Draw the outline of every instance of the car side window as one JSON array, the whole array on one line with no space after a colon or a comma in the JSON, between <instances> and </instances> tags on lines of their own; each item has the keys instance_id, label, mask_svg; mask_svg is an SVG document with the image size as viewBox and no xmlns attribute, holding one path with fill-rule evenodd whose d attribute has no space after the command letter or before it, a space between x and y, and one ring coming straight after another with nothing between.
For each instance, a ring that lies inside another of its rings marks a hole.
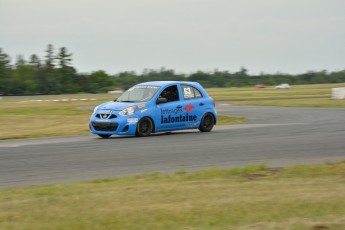
<instances>
[{"instance_id":1,"label":"car side window","mask_svg":"<svg viewBox=\"0 0 345 230\"><path fill-rule=\"evenodd\" d=\"M194 92L195 96L195 98L202 98L202 96L201 92L197 89L193 87Z\"/></svg>"},{"instance_id":2,"label":"car side window","mask_svg":"<svg viewBox=\"0 0 345 230\"><path fill-rule=\"evenodd\" d=\"M170 86L166 88L165 88L159 96L159 98L166 98L167 100L167 102L179 101L179 95L177 85L172 85L174 86Z\"/></svg>"},{"instance_id":3,"label":"car side window","mask_svg":"<svg viewBox=\"0 0 345 230\"><path fill-rule=\"evenodd\" d=\"M201 92L197 89L191 86L185 85L180 86L182 87L183 92L183 96L185 100L197 98L202 98L202 96Z\"/></svg>"}]
</instances>

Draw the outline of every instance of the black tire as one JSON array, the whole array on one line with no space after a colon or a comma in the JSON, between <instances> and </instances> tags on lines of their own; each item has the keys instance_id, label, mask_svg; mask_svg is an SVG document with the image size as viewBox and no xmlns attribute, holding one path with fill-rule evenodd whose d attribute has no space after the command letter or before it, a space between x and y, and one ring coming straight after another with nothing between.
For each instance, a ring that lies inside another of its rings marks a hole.
<instances>
[{"instance_id":1,"label":"black tire","mask_svg":"<svg viewBox=\"0 0 345 230\"><path fill-rule=\"evenodd\" d=\"M147 117L144 117L139 121L136 129L136 133L135 135L139 137L145 137L150 135L153 130L153 123L151 119Z\"/></svg>"},{"instance_id":2,"label":"black tire","mask_svg":"<svg viewBox=\"0 0 345 230\"><path fill-rule=\"evenodd\" d=\"M107 134L96 134L102 138L108 138L112 135Z\"/></svg>"},{"instance_id":3,"label":"black tire","mask_svg":"<svg viewBox=\"0 0 345 230\"><path fill-rule=\"evenodd\" d=\"M211 113L207 113L202 117L200 125L198 129L202 132L210 132L213 128L215 121L213 115Z\"/></svg>"}]
</instances>

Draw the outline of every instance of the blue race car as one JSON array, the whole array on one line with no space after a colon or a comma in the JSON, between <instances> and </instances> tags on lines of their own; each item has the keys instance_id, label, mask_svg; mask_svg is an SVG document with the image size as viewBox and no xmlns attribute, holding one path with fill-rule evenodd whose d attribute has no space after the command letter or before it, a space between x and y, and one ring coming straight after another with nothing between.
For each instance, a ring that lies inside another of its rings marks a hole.
<instances>
[{"instance_id":1,"label":"blue race car","mask_svg":"<svg viewBox=\"0 0 345 230\"><path fill-rule=\"evenodd\" d=\"M198 129L202 132L210 132L217 121L217 114L214 100L210 98L205 90L199 83L193 82L169 81L156 81L154 82L147 82L135 85L126 91L114 101L104 103L96 107L91 117L89 126L92 133L98 135L103 138L107 138L113 135L134 135L144 137L156 132L167 132L176 130L191 129Z\"/></svg>"}]
</instances>

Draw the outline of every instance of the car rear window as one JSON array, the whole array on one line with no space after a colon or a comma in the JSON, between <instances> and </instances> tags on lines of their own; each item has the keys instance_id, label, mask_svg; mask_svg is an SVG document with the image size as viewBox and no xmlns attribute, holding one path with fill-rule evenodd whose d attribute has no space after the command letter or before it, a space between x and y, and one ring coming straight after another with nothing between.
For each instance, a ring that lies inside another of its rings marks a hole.
<instances>
[{"instance_id":1,"label":"car rear window","mask_svg":"<svg viewBox=\"0 0 345 230\"><path fill-rule=\"evenodd\" d=\"M183 92L183 96L185 100L197 98L201 98L203 97L200 91L194 87L187 85L181 85Z\"/></svg>"}]
</instances>

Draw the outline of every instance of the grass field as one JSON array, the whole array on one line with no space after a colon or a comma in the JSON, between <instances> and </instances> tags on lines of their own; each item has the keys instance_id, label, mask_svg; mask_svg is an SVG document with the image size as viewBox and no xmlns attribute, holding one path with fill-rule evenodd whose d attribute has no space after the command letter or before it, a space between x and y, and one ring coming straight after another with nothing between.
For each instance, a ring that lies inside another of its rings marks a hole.
<instances>
[{"instance_id":1,"label":"grass field","mask_svg":"<svg viewBox=\"0 0 345 230\"><path fill-rule=\"evenodd\" d=\"M6 189L0 189L0 230L33 229L37 230L56 229L70 230L79 229L87 230L110 229L150 230L155 229L186 229L191 230L214 229L252 229L256 230L277 229L307 229L314 230L329 229L340 230L345 229L345 161L334 164L328 164L293 166L282 169L268 169L264 164L247 166L243 168L225 169L212 168L207 170L188 173L183 170L167 175L156 173L126 177L99 180L76 184L62 184ZM92 107L115 97L107 94L89 95L60 95L4 98L0 103L0 139L7 139L64 135L76 135L88 133L88 122ZM344 84L293 86L288 90L242 88L208 89L209 94L218 101L228 101L232 105L262 105L324 107L345 108L345 100L331 100L330 88L344 86ZM245 118L228 117L220 115L219 125L244 122Z\"/></svg>"},{"instance_id":2,"label":"grass field","mask_svg":"<svg viewBox=\"0 0 345 230\"><path fill-rule=\"evenodd\" d=\"M215 88L207 89L208 93L217 101L231 101L233 105L247 105L270 106L302 107L312 107L335 108L345 108L345 100L337 100L331 99L331 89L338 87L345 87L345 83L340 84L326 84L304 85L299 85L293 86L289 89L276 89L272 87L257 89L253 87L235 88Z\"/></svg>"},{"instance_id":3,"label":"grass field","mask_svg":"<svg viewBox=\"0 0 345 230\"><path fill-rule=\"evenodd\" d=\"M7 139L28 138L54 136L72 135L89 134L88 124L93 107L106 101L110 100L115 96L104 94L98 95L66 95L34 97L19 97L7 99L0 101L0 139ZM220 115L218 125L235 124L245 122L245 118Z\"/></svg>"},{"instance_id":4,"label":"grass field","mask_svg":"<svg viewBox=\"0 0 345 230\"><path fill-rule=\"evenodd\" d=\"M158 173L111 179L98 180L82 184L49 185L25 188L5 189L0 190L0 229L4 230L17 229L33 229L38 230L61 229L68 230L81 229L85 230L110 229L165 229L261 229L329 229L340 230L345 229L345 162L329 164L293 166L278 170L267 169L264 164L232 169L212 169L188 173L182 170L170 175L163 175Z\"/></svg>"},{"instance_id":5,"label":"grass field","mask_svg":"<svg viewBox=\"0 0 345 230\"><path fill-rule=\"evenodd\" d=\"M90 109L99 104L113 99L117 95L101 94L78 94L76 95L56 95L42 96L20 97L4 97L0 102L0 139L9 139L69 135L77 135L89 133L88 128L88 123L91 113ZM207 89L210 95L217 101L228 101L232 105L296 106L303 107L322 107L345 108L345 100L335 100L331 99L331 88L345 86L345 84L325 84L323 85L309 85L293 86L287 90L278 90L273 88L257 89L253 87L237 88L227 88ZM240 123L245 121L245 118L220 116L219 125Z\"/></svg>"}]
</instances>

